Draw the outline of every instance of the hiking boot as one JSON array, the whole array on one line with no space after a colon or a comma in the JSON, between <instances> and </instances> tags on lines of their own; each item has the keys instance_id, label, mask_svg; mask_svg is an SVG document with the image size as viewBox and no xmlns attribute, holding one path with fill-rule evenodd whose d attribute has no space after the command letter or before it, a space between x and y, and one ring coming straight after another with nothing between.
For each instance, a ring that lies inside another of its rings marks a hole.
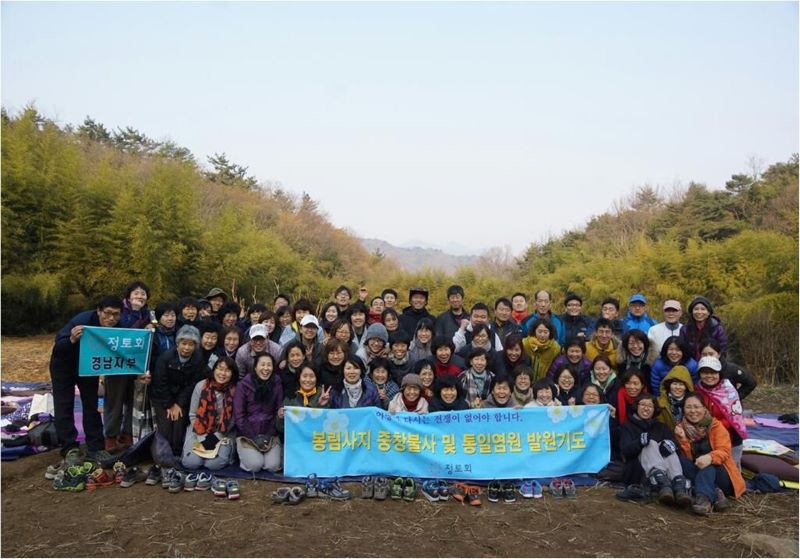
<instances>
[{"instance_id":1,"label":"hiking boot","mask_svg":"<svg viewBox=\"0 0 800 559\"><path fill-rule=\"evenodd\" d=\"M74 466L66 470L62 470L55 478L52 485L54 490L59 491L79 492L85 490L85 482L83 476L74 474ZM73 469L73 473L69 471Z\"/></svg>"},{"instance_id":2,"label":"hiking boot","mask_svg":"<svg viewBox=\"0 0 800 559\"><path fill-rule=\"evenodd\" d=\"M390 490L389 480L385 477L376 477L374 485L374 500L384 500L388 497Z\"/></svg>"},{"instance_id":3,"label":"hiking boot","mask_svg":"<svg viewBox=\"0 0 800 559\"><path fill-rule=\"evenodd\" d=\"M648 477L650 484L658 490L658 500L661 504L668 505L672 505L675 501L673 491L669 480L666 473L662 470L658 469L652 469L649 474Z\"/></svg>"},{"instance_id":4,"label":"hiking boot","mask_svg":"<svg viewBox=\"0 0 800 559\"><path fill-rule=\"evenodd\" d=\"M495 503L499 502L500 494L503 490L503 489L499 481L494 480L489 483L487 487L487 491L486 495L489 502Z\"/></svg>"},{"instance_id":5,"label":"hiking boot","mask_svg":"<svg viewBox=\"0 0 800 559\"><path fill-rule=\"evenodd\" d=\"M86 454L88 458L97 462L102 465L113 460L114 456L105 450L99 450L97 451L90 451Z\"/></svg>"},{"instance_id":6,"label":"hiking boot","mask_svg":"<svg viewBox=\"0 0 800 559\"><path fill-rule=\"evenodd\" d=\"M676 476L672 481L672 488L676 505L682 508L686 508L692 504L692 500L686 488L686 478L683 476Z\"/></svg>"},{"instance_id":7,"label":"hiking boot","mask_svg":"<svg viewBox=\"0 0 800 559\"><path fill-rule=\"evenodd\" d=\"M549 488L551 493L554 498L561 498L563 495L563 487L561 482L562 481L554 477L549 484Z\"/></svg>"},{"instance_id":8,"label":"hiking boot","mask_svg":"<svg viewBox=\"0 0 800 559\"><path fill-rule=\"evenodd\" d=\"M158 464L154 464L149 470L145 482L146 485L157 485L161 481L162 477L162 473L161 468Z\"/></svg>"},{"instance_id":9,"label":"hiking boot","mask_svg":"<svg viewBox=\"0 0 800 559\"><path fill-rule=\"evenodd\" d=\"M391 498L394 500L398 500L402 499L403 495L404 482L403 478L399 477L392 481L391 488Z\"/></svg>"},{"instance_id":10,"label":"hiking boot","mask_svg":"<svg viewBox=\"0 0 800 559\"><path fill-rule=\"evenodd\" d=\"M349 490L342 488L338 479L339 478L334 478L333 480L328 482L326 489L326 496L335 500L348 500L353 496Z\"/></svg>"},{"instance_id":11,"label":"hiking boot","mask_svg":"<svg viewBox=\"0 0 800 559\"><path fill-rule=\"evenodd\" d=\"M226 492L228 500L237 500L241 497L240 490L240 485L238 481L239 480L231 479L226 482Z\"/></svg>"},{"instance_id":12,"label":"hiking boot","mask_svg":"<svg viewBox=\"0 0 800 559\"><path fill-rule=\"evenodd\" d=\"M415 501L417 492L416 484L414 479L409 477L405 479L403 487L403 499L407 501Z\"/></svg>"},{"instance_id":13,"label":"hiking boot","mask_svg":"<svg viewBox=\"0 0 800 559\"><path fill-rule=\"evenodd\" d=\"M118 460L113 466L114 478L116 483L120 484L123 480L127 469L124 463Z\"/></svg>"},{"instance_id":14,"label":"hiking boot","mask_svg":"<svg viewBox=\"0 0 800 559\"><path fill-rule=\"evenodd\" d=\"M448 484L443 480L436 480L436 484L438 489L439 500L444 501L448 501L450 496Z\"/></svg>"},{"instance_id":15,"label":"hiking boot","mask_svg":"<svg viewBox=\"0 0 800 559\"><path fill-rule=\"evenodd\" d=\"M713 507L711 501L706 495L700 494L695 497L694 502L691 507L691 511L696 514L705 516L711 513Z\"/></svg>"},{"instance_id":16,"label":"hiking boot","mask_svg":"<svg viewBox=\"0 0 800 559\"><path fill-rule=\"evenodd\" d=\"M624 501L645 502L649 500L649 491L646 491L644 487L639 484L630 484L623 491L616 493L615 497L620 500Z\"/></svg>"},{"instance_id":17,"label":"hiking boot","mask_svg":"<svg viewBox=\"0 0 800 559\"><path fill-rule=\"evenodd\" d=\"M713 505L713 510L719 512L723 512L731 508L731 502L727 498L724 493L720 488L716 488L716 495L717 499Z\"/></svg>"},{"instance_id":18,"label":"hiking boot","mask_svg":"<svg viewBox=\"0 0 800 559\"><path fill-rule=\"evenodd\" d=\"M316 475L312 473L308 477L305 483L306 491L306 496L310 498L318 497L319 481Z\"/></svg>"},{"instance_id":19,"label":"hiking boot","mask_svg":"<svg viewBox=\"0 0 800 559\"><path fill-rule=\"evenodd\" d=\"M162 473L161 484L162 489L169 489L170 483L175 473L175 468L170 468Z\"/></svg>"},{"instance_id":20,"label":"hiking boot","mask_svg":"<svg viewBox=\"0 0 800 559\"><path fill-rule=\"evenodd\" d=\"M145 481L148 475L137 466L132 466L126 470L120 483L120 487L127 488L132 486L138 482Z\"/></svg>"},{"instance_id":21,"label":"hiking boot","mask_svg":"<svg viewBox=\"0 0 800 559\"><path fill-rule=\"evenodd\" d=\"M439 495L439 488L437 480L428 480L423 482L421 489L422 494L428 501L433 502L438 502L440 498Z\"/></svg>"}]
</instances>

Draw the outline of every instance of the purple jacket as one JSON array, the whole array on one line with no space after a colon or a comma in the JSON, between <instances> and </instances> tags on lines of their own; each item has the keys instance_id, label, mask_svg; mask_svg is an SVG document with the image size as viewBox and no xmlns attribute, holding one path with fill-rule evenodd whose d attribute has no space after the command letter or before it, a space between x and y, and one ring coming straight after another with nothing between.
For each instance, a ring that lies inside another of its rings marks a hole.
<instances>
[{"instance_id":1,"label":"purple jacket","mask_svg":"<svg viewBox=\"0 0 800 559\"><path fill-rule=\"evenodd\" d=\"M699 361L702 348L709 339L713 338L720 343L722 358L727 358L728 339L721 321L715 316L710 316L707 321L702 331L698 332L694 320L690 318L680 332L679 336L688 344L692 351L691 355L694 359Z\"/></svg>"},{"instance_id":2,"label":"purple jacket","mask_svg":"<svg viewBox=\"0 0 800 559\"><path fill-rule=\"evenodd\" d=\"M367 383L362 380L363 393L355 407L368 407L372 406L381 408L381 402L377 390L372 383ZM337 391L335 387L331 391L329 408L333 409L346 408L350 408L349 401L344 388Z\"/></svg>"},{"instance_id":3,"label":"purple jacket","mask_svg":"<svg viewBox=\"0 0 800 559\"><path fill-rule=\"evenodd\" d=\"M585 357L577 364L573 364L567 360L567 356L562 354L555 359L548 371L547 376L555 382L557 373L561 371L564 367L568 367L577 377L576 386L581 386L588 381L592 366L592 362Z\"/></svg>"},{"instance_id":4,"label":"purple jacket","mask_svg":"<svg viewBox=\"0 0 800 559\"><path fill-rule=\"evenodd\" d=\"M283 404L283 389L279 376L273 373L268 381L272 383L272 391L271 398L266 402L256 400L255 385L253 379L254 373L250 373L238 382L235 390L233 407L235 422L240 435L252 439L259 435L269 437L276 434L275 428L278 410Z\"/></svg>"}]
</instances>

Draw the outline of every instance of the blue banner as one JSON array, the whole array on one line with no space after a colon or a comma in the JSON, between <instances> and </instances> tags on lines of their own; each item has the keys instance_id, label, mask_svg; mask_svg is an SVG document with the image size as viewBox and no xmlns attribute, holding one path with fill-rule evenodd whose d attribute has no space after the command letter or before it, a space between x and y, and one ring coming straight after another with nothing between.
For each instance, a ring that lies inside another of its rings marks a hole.
<instances>
[{"instance_id":1,"label":"blue banner","mask_svg":"<svg viewBox=\"0 0 800 559\"><path fill-rule=\"evenodd\" d=\"M375 475L474 480L533 478L546 478L581 473L597 473L610 461L609 416L608 405L599 405L526 408L516 410L499 408L425 414L401 413L393 415L375 407L335 410L288 407L285 414L285 476L304 477L314 473L320 477Z\"/></svg>"},{"instance_id":2,"label":"blue banner","mask_svg":"<svg viewBox=\"0 0 800 559\"><path fill-rule=\"evenodd\" d=\"M151 340L152 332L148 329L138 329L91 327L87 326L83 329L83 333L80 339L79 364L79 376L144 374L147 370L151 346Z\"/></svg>"}]
</instances>

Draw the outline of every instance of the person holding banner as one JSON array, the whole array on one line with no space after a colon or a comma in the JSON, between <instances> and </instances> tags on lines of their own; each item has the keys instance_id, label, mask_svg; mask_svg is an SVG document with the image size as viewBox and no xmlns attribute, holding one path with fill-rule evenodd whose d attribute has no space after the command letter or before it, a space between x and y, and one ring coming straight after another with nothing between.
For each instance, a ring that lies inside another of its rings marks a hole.
<instances>
[{"instance_id":1,"label":"person holding banner","mask_svg":"<svg viewBox=\"0 0 800 559\"><path fill-rule=\"evenodd\" d=\"M241 470L254 473L263 470L275 472L282 468L282 450L276 427L279 411L283 406L284 395L281 380L277 374L275 361L271 355L264 353L256 356L253 372L245 376L236 388L233 400L233 411L239 436L235 439Z\"/></svg>"},{"instance_id":2,"label":"person holding banner","mask_svg":"<svg viewBox=\"0 0 800 559\"><path fill-rule=\"evenodd\" d=\"M98 302L96 309L83 312L75 316L60 330L56 336L49 366L52 384L55 426L63 457L67 465L75 465L81 462L81 457L74 418L74 392L76 384L79 390L83 411L83 426L89 458L102 462L112 458L104 448L104 438L102 418L98 410L98 398L99 376L79 376L80 342L85 326L97 326L109 328L118 326L122 310L122 301L118 296L106 295Z\"/></svg>"},{"instance_id":3,"label":"person holding banner","mask_svg":"<svg viewBox=\"0 0 800 559\"><path fill-rule=\"evenodd\" d=\"M460 382L457 377L447 375L437 379L434 386L434 396L430 403L429 408L429 412L438 412L442 411L447 412L468 410L470 407L465 398L464 392Z\"/></svg>"},{"instance_id":4,"label":"person holding banner","mask_svg":"<svg viewBox=\"0 0 800 559\"><path fill-rule=\"evenodd\" d=\"M421 380L417 374L411 373L403 377L402 382L401 391L395 395L389 403L388 408L389 413L407 412L411 413L424 414L428 413L429 409L428 402L421 396L422 386Z\"/></svg>"},{"instance_id":5,"label":"person holding banner","mask_svg":"<svg viewBox=\"0 0 800 559\"><path fill-rule=\"evenodd\" d=\"M349 356L345 362L342 383L334 387L330 395L330 407L334 409L342 408L381 407L380 400L377 390L372 384L363 381L366 368L360 358L356 356Z\"/></svg>"}]
</instances>

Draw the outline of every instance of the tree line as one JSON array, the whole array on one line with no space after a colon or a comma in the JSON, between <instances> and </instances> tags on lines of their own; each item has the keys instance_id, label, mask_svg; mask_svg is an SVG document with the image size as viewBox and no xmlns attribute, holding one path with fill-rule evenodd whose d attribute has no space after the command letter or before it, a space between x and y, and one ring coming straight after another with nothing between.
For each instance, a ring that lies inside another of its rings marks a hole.
<instances>
[{"instance_id":1,"label":"tree line","mask_svg":"<svg viewBox=\"0 0 800 559\"><path fill-rule=\"evenodd\" d=\"M171 141L159 142L130 126L112 131L88 117L80 126L59 125L29 106L14 115L2 110L2 333L20 335L54 330L76 311L88 307L104 292L117 292L134 277L149 283L154 301L201 294L215 284L235 293L242 303L268 302L280 291L321 304L328 300L336 286L367 284L372 295L389 286L402 292L417 284L429 288L431 313L446 309L446 286L457 282L465 288L468 305L518 291L551 290L557 304L568 291L583 296L585 313L597 314L603 297L614 296L624 302L634 292L644 292L651 302L651 314L660 319L659 302L672 297L687 303L696 294L708 296L732 337L732 358L752 369L763 382L798 381L798 155L760 170L734 174L721 190L692 182L686 189L666 194L644 186L609 211L593 217L586 226L529 246L520 259L492 250L477 264L448 275L432 269L407 274L380 254L369 254L351 234L332 225L311 196L286 192L279 183L262 183L223 153L214 153L203 167L189 150Z\"/></svg>"}]
</instances>

